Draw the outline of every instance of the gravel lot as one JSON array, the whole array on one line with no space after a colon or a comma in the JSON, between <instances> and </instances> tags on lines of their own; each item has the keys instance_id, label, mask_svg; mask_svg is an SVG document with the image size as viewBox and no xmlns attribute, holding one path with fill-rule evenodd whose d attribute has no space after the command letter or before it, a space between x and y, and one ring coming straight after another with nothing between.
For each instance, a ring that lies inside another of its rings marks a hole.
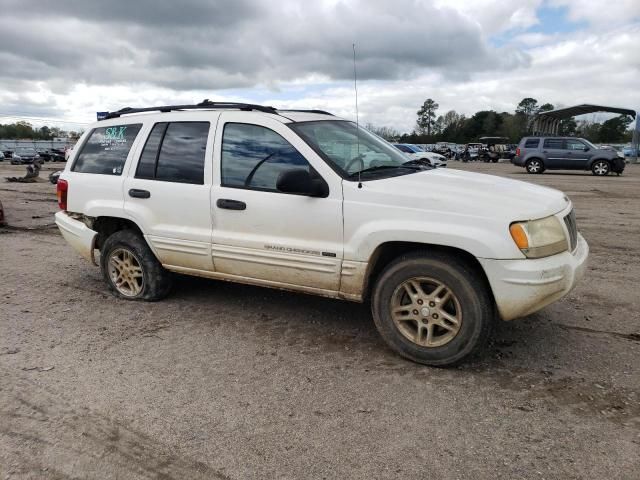
<instances>
[{"instance_id":1,"label":"gravel lot","mask_svg":"<svg viewBox=\"0 0 640 480\"><path fill-rule=\"evenodd\" d=\"M485 355L456 369L434 369L412 364L389 352L376 333L368 309L363 305L195 278L178 277L175 292L165 301L149 304L117 300L108 294L98 270L80 258L50 225L56 208L54 187L47 182L28 185L0 182L0 195L10 226L0 231L0 478L177 479L313 478L556 479L639 479L640 471L640 165L630 165L622 177L597 178L577 172L531 176L508 164L465 164L450 161L452 167L495 174L561 188L575 201L579 228L591 246L590 268L584 281L566 298L525 319L501 324ZM19 174L25 169L0 162L0 177ZM57 166L46 165L44 177Z\"/></svg>"}]
</instances>

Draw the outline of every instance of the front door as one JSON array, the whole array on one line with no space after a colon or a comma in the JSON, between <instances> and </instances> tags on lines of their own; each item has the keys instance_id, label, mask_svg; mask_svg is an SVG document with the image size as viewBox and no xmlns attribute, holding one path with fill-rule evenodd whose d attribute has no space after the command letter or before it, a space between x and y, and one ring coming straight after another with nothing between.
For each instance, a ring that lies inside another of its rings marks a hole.
<instances>
[{"instance_id":1,"label":"front door","mask_svg":"<svg viewBox=\"0 0 640 480\"><path fill-rule=\"evenodd\" d=\"M565 142L566 147L564 164L564 168L573 169L585 169L589 159L592 154L586 144L577 139L567 139Z\"/></svg>"},{"instance_id":2,"label":"front door","mask_svg":"<svg viewBox=\"0 0 640 480\"><path fill-rule=\"evenodd\" d=\"M204 159L211 158L212 142L208 140L215 126L215 118L210 111L207 117L197 114L204 121L174 121L161 122L148 126L150 132L137 163L133 165L124 186L125 211L143 230L147 241L162 264L170 268L175 267L197 270L212 270L211 249L211 219L210 210L211 162Z\"/></svg>"},{"instance_id":3,"label":"front door","mask_svg":"<svg viewBox=\"0 0 640 480\"><path fill-rule=\"evenodd\" d=\"M212 252L215 271L235 277L278 286L303 286L318 291L338 291L342 254L342 187L340 179L292 130L278 120L245 112L225 112L221 114L216 134L214 157L214 185L212 189L213 244ZM303 169L323 179L329 185L329 193L326 199L279 192L275 186L280 173L291 169Z\"/></svg>"}]
</instances>

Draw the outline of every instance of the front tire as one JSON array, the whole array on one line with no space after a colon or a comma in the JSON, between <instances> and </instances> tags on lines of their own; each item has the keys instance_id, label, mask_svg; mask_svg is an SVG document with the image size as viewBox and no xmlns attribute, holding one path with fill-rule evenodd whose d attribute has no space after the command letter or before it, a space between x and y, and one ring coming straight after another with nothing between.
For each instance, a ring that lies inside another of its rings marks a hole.
<instances>
[{"instance_id":1,"label":"front tire","mask_svg":"<svg viewBox=\"0 0 640 480\"><path fill-rule=\"evenodd\" d=\"M129 300L157 301L167 296L171 288L171 274L163 268L143 238L135 232L130 230L122 230L114 233L106 239L101 249L100 263L103 276L111 292L117 297Z\"/></svg>"},{"instance_id":2,"label":"front tire","mask_svg":"<svg viewBox=\"0 0 640 480\"><path fill-rule=\"evenodd\" d=\"M608 161L604 160L599 160L595 162L594 162L591 169L594 176L605 176L609 174L610 170L610 165Z\"/></svg>"},{"instance_id":3,"label":"front tire","mask_svg":"<svg viewBox=\"0 0 640 480\"><path fill-rule=\"evenodd\" d=\"M387 266L377 280L372 293L372 311L375 324L379 332L390 348L403 357L422 364L434 366L450 366L459 363L483 347L491 333L494 316L493 304L486 281L470 266L450 255L424 252L417 252L402 256Z\"/></svg>"}]
</instances>

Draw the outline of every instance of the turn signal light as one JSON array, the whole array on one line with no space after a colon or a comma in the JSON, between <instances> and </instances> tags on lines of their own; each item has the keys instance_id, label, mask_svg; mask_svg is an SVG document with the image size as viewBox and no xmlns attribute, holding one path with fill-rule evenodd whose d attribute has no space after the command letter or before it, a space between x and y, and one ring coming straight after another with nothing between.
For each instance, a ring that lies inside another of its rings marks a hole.
<instances>
[{"instance_id":1,"label":"turn signal light","mask_svg":"<svg viewBox=\"0 0 640 480\"><path fill-rule=\"evenodd\" d=\"M64 211L68 210L67 209L67 204L68 182L62 179L58 179L57 184L57 197L59 208Z\"/></svg>"},{"instance_id":2,"label":"turn signal light","mask_svg":"<svg viewBox=\"0 0 640 480\"><path fill-rule=\"evenodd\" d=\"M516 156L520 156L521 152L520 148L518 146L516 149Z\"/></svg>"},{"instance_id":3,"label":"turn signal light","mask_svg":"<svg viewBox=\"0 0 640 480\"><path fill-rule=\"evenodd\" d=\"M514 223L509 228L511 235L518 248L523 249L529 249L529 244L528 237L522 225L518 223Z\"/></svg>"}]
</instances>

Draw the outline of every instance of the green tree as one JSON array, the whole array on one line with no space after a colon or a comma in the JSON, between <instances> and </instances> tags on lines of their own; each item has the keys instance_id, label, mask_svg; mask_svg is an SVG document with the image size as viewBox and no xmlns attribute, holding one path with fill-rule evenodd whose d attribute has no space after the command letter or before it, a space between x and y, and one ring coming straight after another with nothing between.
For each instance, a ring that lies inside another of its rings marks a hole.
<instances>
[{"instance_id":1,"label":"green tree","mask_svg":"<svg viewBox=\"0 0 640 480\"><path fill-rule=\"evenodd\" d=\"M572 117L560 120L558 130L558 134L562 136L572 136L576 134L577 130L577 125L576 120Z\"/></svg>"},{"instance_id":2,"label":"green tree","mask_svg":"<svg viewBox=\"0 0 640 480\"><path fill-rule=\"evenodd\" d=\"M431 99L427 99L417 113L418 118L417 121L417 129L418 133L422 134L426 134L427 136L431 136L434 128L436 116L436 110L440 107L435 101Z\"/></svg>"},{"instance_id":3,"label":"green tree","mask_svg":"<svg viewBox=\"0 0 640 480\"><path fill-rule=\"evenodd\" d=\"M627 129L632 120L631 116L623 115L618 116L607 120L600 125L599 132L599 142L613 143L624 142L627 137Z\"/></svg>"},{"instance_id":4,"label":"green tree","mask_svg":"<svg viewBox=\"0 0 640 480\"><path fill-rule=\"evenodd\" d=\"M549 103L546 103L537 108L537 113L554 110L554 105Z\"/></svg>"},{"instance_id":5,"label":"green tree","mask_svg":"<svg viewBox=\"0 0 640 480\"><path fill-rule=\"evenodd\" d=\"M530 117L538 111L538 107L537 100L533 98L527 97L520 102L516 108L515 112L518 114L522 114L528 117Z\"/></svg>"}]
</instances>

